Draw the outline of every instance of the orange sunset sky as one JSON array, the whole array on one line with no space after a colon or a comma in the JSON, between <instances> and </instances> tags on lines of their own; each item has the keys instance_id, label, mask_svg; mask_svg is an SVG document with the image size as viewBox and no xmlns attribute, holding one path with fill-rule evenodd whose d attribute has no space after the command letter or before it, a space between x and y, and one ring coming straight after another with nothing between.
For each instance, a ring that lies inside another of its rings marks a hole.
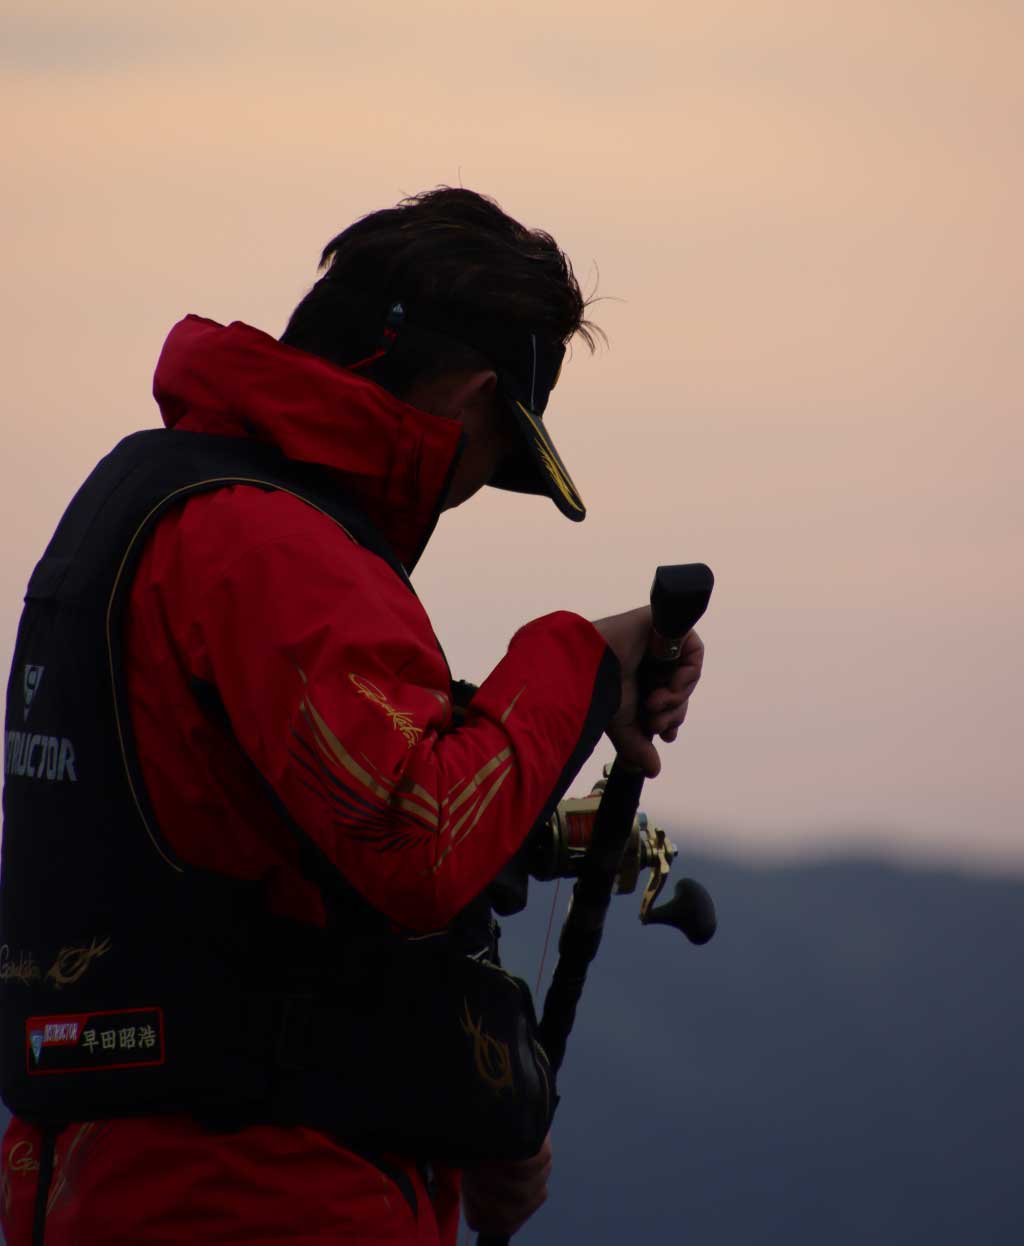
<instances>
[{"instance_id":1,"label":"orange sunset sky","mask_svg":"<svg viewBox=\"0 0 1024 1246\"><path fill-rule=\"evenodd\" d=\"M151 372L167 328L188 311L278 331L312 279L321 245L354 217L440 182L486 191L525 223L550 229L572 257L611 345L593 357L578 347L549 408L549 424L591 511L583 526L567 524L549 503L491 492L445 517L415 579L457 674L482 678L521 621L559 607L597 617L644 601L655 563L704 560L719 580L706 623L707 671L679 743L664 751L665 774L644 793L648 812L689 841L745 855L880 848L903 857L1022 868L1022 531L1020 351L1024 7L1016 0L914 0L577 3L332 2L246 3L5 0L0 37L0 107L4 116L3 495L0 649L8 661L24 583L73 488L120 435L155 422ZM586 789L607 749L585 769L576 788Z\"/></svg>"}]
</instances>

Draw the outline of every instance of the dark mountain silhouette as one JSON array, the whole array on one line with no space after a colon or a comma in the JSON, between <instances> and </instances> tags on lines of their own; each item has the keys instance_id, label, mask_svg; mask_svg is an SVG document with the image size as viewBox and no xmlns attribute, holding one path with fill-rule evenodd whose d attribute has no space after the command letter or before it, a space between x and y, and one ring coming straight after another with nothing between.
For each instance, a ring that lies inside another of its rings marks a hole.
<instances>
[{"instance_id":1,"label":"dark mountain silhouette","mask_svg":"<svg viewBox=\"0 0 1024 1246\"><path fill-rule=\"evenodd\" d=\"M549 1202L516 1240L524 1245L574 1242L620 1246L640 1236L657 1246L967 1246L1019 1246L1024 1240L1024 1178L1021 1174L1021 1140L1024 1135L1024 1006L1018 957L1024 942L1024 880L854 861L756 867L688 855L684 869L707 884L719 909L719 934L706 948L694 948L672 929L638 926L638 896L617 898L567 1053L555 1130L555 1168ZM554 884L534 885L529 912L504 921L507 966L532 981L536 974ZM557 931L569 890L563 882L555 925Z\"/></svg>"},{"instance_id":2,"label":"dark mountain silhouette","mask_svg":"<svg viewBox=\"0 0 1024 1246\"><path fill-rule=\"evenodd\" d=\"M1024 1132L1024 1012L1019 957L1024 941L1024 880L853 861L762 867L687 857L684 870L709 886L718 908L719 932L708 946L696 949L672 929L639 926L634 898L617 899L565 1059L555 1134L556 1167L548 1203L518 1241L625 1244L641 1232L647 1241L722 1246L1009 1246L1024 1243L1024 1179L1021 1174L1021 1139ZM547 906L535 894L530 915L507 921L506 959L514 969L537 964Z\"/></svg>"}]
</instances>

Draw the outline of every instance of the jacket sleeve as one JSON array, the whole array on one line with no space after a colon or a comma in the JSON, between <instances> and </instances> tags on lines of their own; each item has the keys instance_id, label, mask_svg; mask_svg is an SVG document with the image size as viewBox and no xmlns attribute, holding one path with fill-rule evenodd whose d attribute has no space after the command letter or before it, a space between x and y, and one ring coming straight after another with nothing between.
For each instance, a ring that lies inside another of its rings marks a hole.
<instances>
[{"instance_id":1,"label":"jacket sleeve","mask_svg":"<svg viewBox=\"0 0 1024 1246\"><path fill-rule=\"evenodd\" d=\"M421 604L384 561L356 544L333 521L288 495L239 487L194 499L157 530L151 585L188 676L215 685L239 745L271 785L297 825L374 907L402 925L421 930L440 928L485 887L515 852L537 819L551 810L594 747L619 702L619 665L592 623L565 611L534 620L512 636L506 655L479 686L463 725L453 727L448 668Z\"/></svg>"}]
</instances>

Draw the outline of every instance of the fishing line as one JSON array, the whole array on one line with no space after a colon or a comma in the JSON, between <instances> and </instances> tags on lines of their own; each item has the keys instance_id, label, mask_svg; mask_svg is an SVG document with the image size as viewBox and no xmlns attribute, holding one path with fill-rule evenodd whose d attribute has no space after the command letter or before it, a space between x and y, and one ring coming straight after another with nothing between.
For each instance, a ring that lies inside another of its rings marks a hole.
<instances>
[{"instance_id":1,"label":"fishing line","mask_svg":"<svg viewBox=\"0 0 1024 1246\"><path fill-rule=\"evenodd\" d=\"M538 996L551 936L555 911L562 878L558 878L553 896L542 954L533 993L535 997Z\"/></svg>"}]
</instances>

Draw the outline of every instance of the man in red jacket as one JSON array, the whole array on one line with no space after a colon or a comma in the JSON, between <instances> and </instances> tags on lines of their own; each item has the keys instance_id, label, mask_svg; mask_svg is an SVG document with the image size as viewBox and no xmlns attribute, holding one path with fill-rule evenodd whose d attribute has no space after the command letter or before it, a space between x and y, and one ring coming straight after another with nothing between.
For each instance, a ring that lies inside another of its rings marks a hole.
<instances>
[{"instance_id":1,"label":"man in red jacket","mask_svg":"<svg viewBox=\"0 0 1024 1246\"><path fill-rule=\"evenodd\" d=\"M316 880L330 874L407 941L452 928L481 898L558 800L605 730L625 758L652 776L660 766L648 732L673 740L700 672L702 647L691 635L672 681L638 708L635 677L651 624L645 607L593 623L565 611L534 620L514 634L505 657L461 707L427 615L401 576L413 568L441 512L462 505L487 483L549 496L570 519L583 519L584 506L541 421L567 342L576 333L591 342L582 297L568 262L548 234L529 231L472 191L441 189L362 219L328 244L321 278L296 310L280 343L238 322L227 327L191 316L172 329L158 364L153 388L166 426L177 433L271 449L356 507L392 552L374 551L302 491L232 476L166 502L139 530L138 557L126 582L120 661L138 775L132 791L153 844L173 867L252 885L270 918L317 934L335 920ZM10 1246L110 1246L130 1243L447 1244L456 1240L460 1172L403 1151L347 1145L344 1131L254 1115L225 1123L184 1109L82 1120L66 1113L49 1146L37 1123L15 1116L4 1142L2 1221ZM533 1159L473 1166L462 1175L461 1196L471 1225L492 1232L514 1232L544 1200L551 1156L547 1141ZM117 939L97 937L81 947L42 952L23 985L43 993L118 956ZM9 731L5 770L12 809L44 769L47 737ZM16 661L7 710L14 704L45 708L47 667ZM107 1032L130 1071L146 1026L96 1031L83 1061L102 1059ZM39 1025L24 1063L38 1074L77 1023ZM18 887L16 816L9 811L4 887ZM62 1014L55 994L43 1021ZM52 781L68 766L55 752Z\"/></svg>"}]
</instances>

